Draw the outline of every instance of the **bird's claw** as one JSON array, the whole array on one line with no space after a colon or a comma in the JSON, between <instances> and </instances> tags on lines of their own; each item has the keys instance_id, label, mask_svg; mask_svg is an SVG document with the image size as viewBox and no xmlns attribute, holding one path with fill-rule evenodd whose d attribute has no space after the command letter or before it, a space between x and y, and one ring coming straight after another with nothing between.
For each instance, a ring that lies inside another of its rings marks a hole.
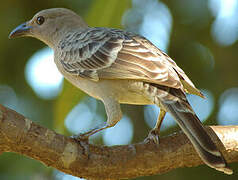
<instances>
[{"instance_id":1,"label":"bird's claw","mask_svg":"<svg viewBox=\"0 0 238 180\"><path fill-rule=\"evenodd\" d=\"M156 129L152 129L149 133L147 137L144 141L145 142L151 142L151 141L156 144L159 144L160 142L159 137L159 133Z\"/></svg>"},{"instance_id":2,"label":"bird's claw","mask_svg":"<svg viewBox=\"0 0 238 180\"><path fill-rule=\"evenodd\" d=\"M89 136L85 135L87 134L79 133L81 134L71 136L72 138L79 142L83 142L81 141L88 143L89 141Z\"/></svg>"},{"instance_id":3,"label":"bird's claw","mask_svg":"<svg viewBox=\"0 0 238 180\"><path fill-rule=\"evenodd\" d=\"M83 152L82 154L86 156L88 159L89 151L89 137L86 135L82 133L83 134L73 135L70 137L72 138L83 148Z\"/></svg>"}]
</instances>

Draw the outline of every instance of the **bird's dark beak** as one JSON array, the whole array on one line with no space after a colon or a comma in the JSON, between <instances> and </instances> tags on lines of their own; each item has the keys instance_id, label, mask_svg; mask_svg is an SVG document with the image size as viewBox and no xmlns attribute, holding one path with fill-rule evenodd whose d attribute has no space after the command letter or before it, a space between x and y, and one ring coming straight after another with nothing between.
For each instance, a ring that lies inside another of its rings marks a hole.
<instances>
[{"instance_id":1,"label":"bird's dark beak","mask_svg":"<svg viewBox=\"0 0 238 180\"><path fill-rule=\"evenodd\" d=\"M15 28L9 35L9 39L16 38L16 37L20 37L29 35L29 32L32 27L33 26L29 26L27 22L25 23L24 23Z\"/></svg>"}]
</instances>

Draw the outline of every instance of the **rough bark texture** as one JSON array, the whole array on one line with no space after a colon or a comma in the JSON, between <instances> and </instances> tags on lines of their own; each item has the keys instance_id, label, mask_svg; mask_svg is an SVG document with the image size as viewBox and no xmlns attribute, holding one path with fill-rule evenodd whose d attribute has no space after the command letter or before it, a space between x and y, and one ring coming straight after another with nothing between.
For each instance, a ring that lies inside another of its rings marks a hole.
<instances>
[{"instance_id":1,"label":"rough bark texture","mask_svg":"<svg viewBox=\"0 0 238 180\"><path fill-rule=\"evenodd\" d=\"M32 158L42 162L47 166L51 166L61 171L78 177L82 177L92 179L114 179L129 178L141 176L145 176L167 172L177 168L197 166L203 163L197 154L185 135L181 132L176 133L166 137L162 137L159 146L151 143L140 143L129 145L108 147L91 145L84 142L78 142L71 138L58 134L53 131L38 125L16 112L1 105L0 106L0 152L15 152ZM206 128L221 150L228 162L238 162L238 126L214 126ZM214 131L220 139L219 141L214 135Z\"/></svg>"}]
</instances>

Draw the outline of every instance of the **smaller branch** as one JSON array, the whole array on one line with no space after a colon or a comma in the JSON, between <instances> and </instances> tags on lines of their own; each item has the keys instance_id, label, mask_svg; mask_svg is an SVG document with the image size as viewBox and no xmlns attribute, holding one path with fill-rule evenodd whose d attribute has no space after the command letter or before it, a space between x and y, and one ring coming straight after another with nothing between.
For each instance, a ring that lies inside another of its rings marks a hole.
<instances>
[{"instance_id":1,"label":"smaller branch","mask_svg":"<svg viewBox=\"0 0 238 180\"><path fill-rule=\"evenodd\" d=\"M43 163L47 166L51 166L63 172L79 177L98 179L112 179L131 178L141 176L145 176L167 172L177 168L197 166L203 163L187 138L182 132L175 133L166 137L162 137L160 145L156 145L151 143L139 143L131 145L117 146L110 147L90 145L84 142L78 142L71 138L58 134L53 131L38 125L16 112L1 105L0 106L0 152L15 152L30 157ZM228 162L238 162L238 126L213 126L206 129L221 150ZM215 136L214 131L219 136L220 140Z\"/></svg>"}]
</instances>

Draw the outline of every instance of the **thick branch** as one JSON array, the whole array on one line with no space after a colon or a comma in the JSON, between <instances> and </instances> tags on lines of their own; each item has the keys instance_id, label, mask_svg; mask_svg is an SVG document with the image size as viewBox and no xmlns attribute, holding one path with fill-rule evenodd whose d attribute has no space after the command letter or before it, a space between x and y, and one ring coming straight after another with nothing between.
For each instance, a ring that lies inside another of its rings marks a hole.
<instances>
[{"instance_id":1,"label":"thick branch","mask_svg":"<svg viewBox=\"0 0 238 180\"><path fill-rule=\"evenodd\" d=\"M73 139L56 133L53 131L38 125L16 112L0 105L0 152L14 152L19 153L40 161L46 165L51 166L66 173L79 177L101 179L105 178L109 179L128 178L164 173L176 168L197 166L203 163L197 154L189 141L183 133L179 132L170 136L161 138L161 142L159 146L148 143L139 143L131 145L107 147L103 146L88 145L83 142L77 142ZM206 129L218 145L228 162L238 162L238 126L214 126ZM212 128L219 137L222 143L215 137Z\"/></svg>"}]
</instances>

